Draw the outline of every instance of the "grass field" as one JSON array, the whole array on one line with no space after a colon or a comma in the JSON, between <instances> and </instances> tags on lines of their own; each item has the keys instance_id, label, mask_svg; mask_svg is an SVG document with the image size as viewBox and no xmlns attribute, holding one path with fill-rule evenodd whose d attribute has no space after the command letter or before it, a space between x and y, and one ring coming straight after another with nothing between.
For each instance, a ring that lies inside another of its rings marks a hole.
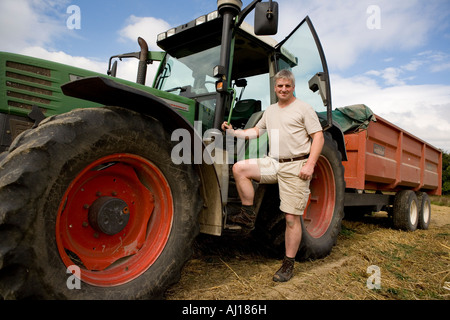
<instances>
[{"instance_id":1,"label":"grass field","mask_svg":"<svg viewBox=\"0 0 450 320\"><path fill-rule=\"evenodd\" d=\"M383 212L365 216L358 219L344 220L337 244L325 259L295 263L295 277L286 283L274 283L271 278L280 265L280 261L270 257L261 250L257 242L250 240L243 243L235 239L229 239L222 237L200 237L194 256L187 264L183 271L181 280L168 291L166 299L251 300L398 300L450 300L450 197L433 198L431 222L428 230L419 230L408 232L393 229L391 219ZM380 282L379 288L371 286L374 265L377 269Z\"/></svg>"}]
</instances>

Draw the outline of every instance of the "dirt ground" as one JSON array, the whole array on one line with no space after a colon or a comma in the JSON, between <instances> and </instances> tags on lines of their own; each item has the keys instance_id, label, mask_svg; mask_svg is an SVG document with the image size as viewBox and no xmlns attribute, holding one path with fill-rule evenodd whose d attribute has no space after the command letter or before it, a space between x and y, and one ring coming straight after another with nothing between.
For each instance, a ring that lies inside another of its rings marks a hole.
<instances>
[{"instance_id":1,"label":"dirt ground","mask_svg":"<svg viewBox=\"0 0 450 320\"><path fill-rule=\"evenodd\" d=\"M165 299L172 300L321 300L412 300L416 299L435 300L450 300L450 207L432 205L432 215L429 229L410 232L394 230L386 213L377 213L351 221L345 220L336 245L329 256L320 260L295 263L295 276L288 283L274 283L271 278L280 265L280 261L272 257L260 247L254 239L238 240L233 238L200 236L197 242L193 257L184 267L180 281L168 290ZM380 280L378 290L376 278Z\"/></svg>"}]
</instances>

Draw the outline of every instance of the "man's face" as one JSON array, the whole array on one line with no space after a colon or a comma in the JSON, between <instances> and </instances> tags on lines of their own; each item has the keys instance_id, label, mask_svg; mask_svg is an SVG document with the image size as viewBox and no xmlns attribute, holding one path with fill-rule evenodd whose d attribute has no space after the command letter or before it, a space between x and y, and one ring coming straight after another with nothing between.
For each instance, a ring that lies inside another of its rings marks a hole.
<instances>
[{"instance_id":1,"label":"man's face","mask_svg":"<svg viewBox=\"0 0 450 320\"><path fill-rule=\"evenodd\" d=\"M295 86L292 85L292 81L282 78L276 81L275 88L275 92L280 102L287 102L291 100L294 92Z\"/></svg>"}]
</instances>

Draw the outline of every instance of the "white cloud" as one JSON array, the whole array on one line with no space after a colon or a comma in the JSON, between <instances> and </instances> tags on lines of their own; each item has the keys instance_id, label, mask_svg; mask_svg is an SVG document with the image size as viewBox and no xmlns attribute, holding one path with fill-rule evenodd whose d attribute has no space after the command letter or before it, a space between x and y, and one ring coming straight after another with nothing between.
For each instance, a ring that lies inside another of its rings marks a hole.
<instances>
[{"instance_id":1,"label":"white cloud","mask_svg":"<svg viewBox=\"0 0 450 320\"><path fill-rule=\"evenodd\" d=\"M428 72L434 73L443 72L450 68L450 54L446 54L438 51L429 50L429 51L419 53L414 56L411 61L399 66L393 66L385 68L381 70L370 70L364 73L364 75L382 79L385 86L393 86L406 85L408 81L413 80ZM393 61L385 61L387 64Z\"/></svg>"},{"instance_id":2,"label":"white cloud","mask_svg":"<svg viewBox=\"0 0 450 320\"><path fill-rule=\"evenodd\" d=\"M446 63L440 64L435 64L431 66L430 71L432 72L436 72L449 71L450 69L450 62Z\"/></svg>"},{"instance_id":3,"label":"white cloud","mask_svg":"<svg viewBox=\"0 0 450 320\"><path fill-rule=\"evenodd\" d=\"M127 19L127 25L118 32L120 36L122 41L130 40L133 41L137 41L137 38L140 37L144 38L148 44L150 50L160 50L156 44L156 39L158 34L167 30L171 27L168 22L163 20L152 17L139 17L132 15Z\"/></svg>"},{"instance_id":4,"label":"white cloud","mask_svg":"<svg viewBox=\"0 0 450 320\"><path fill-rule=\"evenodd\" d=\"M107 70L107 62L95 58L80 56L74 56L60 50L52 50L56 41L65 37L72 37L77 35L66 28L66 10L71 1L65 0L0 0L0 50L12 52L57 62L105 74ZM150 17L137 17L132 15L126 21L127 25L119 31L121 41L136 41L138 36L143 37L148 42L150 50L157 50L156 41L157 34L170 28L169 24L163 20ZM136 82L138 60L134 59L127 59L119 62L117 77ZM156 64L149 66L147 74L147 84L150 85L156 71Z\"/></svg>"},{"instance_id":5,"label":"white cloud","mask_svg":"<svg viewBox=\"0 0 450 320\"><path fill-rule=\"evenodd\" d=\"M48 60L73 66L101 73L106 74L107 67L107 63L84 57L76 56L72 56L64 52L60 51L49 51L41 47L28 47L20 51L20 55L21 54Z\"/></svg>"},{"instance_id":6,"label":"white cloud","mask_svg":"<svg viewBox=\"0 0 450 320\"><path fill-rule=\"evenodd\" d=\"M12 52L57 62L106 74L107 64L96 59L79 56L72 56L62 51L54 50L51 49L56 41L65 37L71 37L75 35L66 26L66 10L69 4L68 0L0 0L0 50Z\"/></svg>"},{"instance_id":7,"label":"white cloud","mask_svg":"<svg viewBox=\"0 0 450 320\"><path fill-rule=\"evenodd\" d=\"M304 16L309 15L318 33L327 56L328 63L331 68L337 70L344 70L351 66L359 59L363 58L365 53L371 53L394 48L398 51L421 47L426 41L428 32L439 24L439 19L436 15L435 7L440 4L417 0L401 1L381 0L373 1L369 0L353 1L344 0L330 1L302 1L293 0L280 2L280 32L286 35L300 20ZM380 8L380 29L369 29L367 24L372 15L367 13L367 9L374 4Z\"/></svg>"},{"instance_id":8,"label":"white cloud","mask_svg":"<svg viewBox=\"0 0 450 320\"><path fill-rule=\"evenodd\" d=\"M146 40L150 50L161 50L156 44L157 35L162 32L166 31L171 28L171 25L166 21L152 17L139 17L132 15L126 21L126 26L119 30L119 41L129 41L136 42L138 37L141 37ZM132 81L136 81L138 61L134 59L128 59L119 62L117 75L118 77ZM146 85L151 85L158 65L157 63L148 66Z\"/></svg>"},{"instance_id":9,"label":"white cloud","mask_svg":"<svg viewBox=\"0 0 450 320\"><path fill-rule=\"evenodd\" d=\"M434 73L450 70L450 53L447 53L439 51L435 52L435 51L430 50L428 51L420 54L421 58L423 55L424 59L426 59L430 66L430 71Z\"/></svg>"},{"instance_id":10,"label":"white cloud","mask_svg":"<svg viewBox=\"0 0 450 320\"><path fill-rule=\"evenodd\" d=\"M107 62L90 57L74 56L60 50L52 50L56 41L64 37L72 37L77 35L66 28L66 10L71 1L65 0L0 0L0 50L12 52L57 62L105 74L107 70ZM139 35L148 41L150 49L156 49L156 35L171 27L162 20L149 17L143 18L132 16L127 21L128 25L119 32L122 41L132 40L136 41ZM136 81L137 65L137 60L132 59L119 62L117 77L132 81ZM147 84L151 84L151 80L156 72L155 66L149 66Z\"/></svg>"},{"instance_id":11,"label":"white cloud","mask_svg":"<svg viewBox=\"0 0 450 320\"><path fill-rule=\"evenodd\" d=\"M436 147L450 151L450 86L446 85L400 85L383 88L373 79L366 76L357 76L349 78L345 78L336 74L331 74L333 104L334 108L357 104L364 104L371 108L374 113Z\"/></svg>"},{"instance_id":12,"label":"white cloud","mask_svg":"<svg viewBox=\"0 0 450 320\"><path fill-rule=\"evenodd\" d=\"M122 61L118 61L117 77L124 79L129 81L136 82L138 65L138 59L125 59ZM147 66L147 70L146 83L147 86L151 86L153 82L153 79L157 71L158 63L154 63Z\"/></svg>"},{"instance_id":13,"label":"white cloud","mask_svg":"<svg viewBox=\"0 0 450 320\"><path fill-rule=\"evenodd\" d=\"M28 47L19 52L21 54L56 62L80 68L100 73L106 75L108 63L103 61L99 61L93 58L89 58L78 56L73 56L61 51L49 51L40 47ZM117 77L130 81L135 82L137 77L138 59L126 59L118 62ZM156 73L158 64L157 63L148 66L146 82L147 85L151 85L153 77Z\"/></svg>"},{"instance_id":14,"label":"white cloud","mask_svg":"<svg viewBox=\"0 0 450 320\"><path fill-rule=\"evenodd\" d=\"M59 13L64 13L67 6L67 1L31 0L0 0L0 50L5 51L17 51L29 46L48 46L52 44L55 39L62 37L68 34L68 29L66 28L64 16Z\"/></svg>"},{"instance_id":15,"label":"white cloud","mask_svg":"<svg viewBox=\"0 0 450 320\"><path fill-rule=\"evenodd\" d=\"M405 65L401 66L401 68L407 71L416 71L419 67L425 63L424 61L416 60L412 60L411 62Z\"/></svg>"},{"instance_id":16,"label":"white cloud","mask_svg":"<svg viewBox=\"0 0 450 320\"><path fill-rule=\"evenodd\" d=\"M402 72L401 68L388 67L380 71L375 70L371 70L365 73L366 75L370 75L380 77L384 80L385 85L389 86L398 85L404 85L405 83L400 77L403 71Z\"/></svg>"}]
</instances>

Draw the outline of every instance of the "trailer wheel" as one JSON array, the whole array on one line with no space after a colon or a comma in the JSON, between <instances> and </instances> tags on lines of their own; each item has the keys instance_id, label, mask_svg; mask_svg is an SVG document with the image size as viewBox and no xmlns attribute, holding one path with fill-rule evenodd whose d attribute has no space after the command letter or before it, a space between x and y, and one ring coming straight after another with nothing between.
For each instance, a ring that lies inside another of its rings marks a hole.
<instances>
[{"instance_id":1,"label":"trailer wheel","mask_svg":"<svg viewBox=\"0 0 450 320\"><path fill-rule=\"evenodd\" d=\"M429 197L427 193L423 192L417 192L416 194L417 196L419 209L418 226L419 229L427 230L429 228L429 224L431 220L431 202Z\"/></svg>"},{"instance_id":2,"label":"trailer wheel","mask_svg":"<svg viewBox=\"0 0 450 320\"><path fill-rule=\"evenodd\" d=\"M197 215L200 209L200 199L198 193L198 180L191 166L181 165L174 168L170 157L172 141L159 121L125 109L104 107L106 108L81 109L47 119L35 129L19 136L11 147L11 151L0 164L0 240L7 237L9 241L0 241L0 251L3 259L0 268L0 297L7 298L31 297L57 299L136 299L161 297L167 287L179 279L182 266L190 256L193 241L198 233Z\"/></svg>"},{"instance_id":3,"label":"trailer wheel","mask_svg":"<svg viewBox=\"0 0 450 320\"><path fill-rule=\"evenodd\" d=\"M327 256L331 251L336 242L341 229L341 224L344 214L344 199L345 191L344 168L342 164L342 157L335 142L329 133L324 132L325 142L320 158L317 163L313 179L310 186L311 192L309 203L302 218L302 238L297 258L302 259L318 259ZM284 214L279 209L279 198L277 185L269 185L261 207L261 211L257 219L257 226L256 235L260 237L275 251L279 254L284 253L284 243L285 223Z\"/></svg>"},{"instance_id":4,"label":"trailer wheel","mask_svg":"<svg viewBox=\"0 0 450 320\"><path fill-rule=\"evenodd\" d=\"M403 190L398 192L395 196L393 210L393 221L394 227L402 230L409 231L413 231L417 229L419 218L419 206L417 197L414 191L410 190Z\"/></svg>"}]
</instances>

